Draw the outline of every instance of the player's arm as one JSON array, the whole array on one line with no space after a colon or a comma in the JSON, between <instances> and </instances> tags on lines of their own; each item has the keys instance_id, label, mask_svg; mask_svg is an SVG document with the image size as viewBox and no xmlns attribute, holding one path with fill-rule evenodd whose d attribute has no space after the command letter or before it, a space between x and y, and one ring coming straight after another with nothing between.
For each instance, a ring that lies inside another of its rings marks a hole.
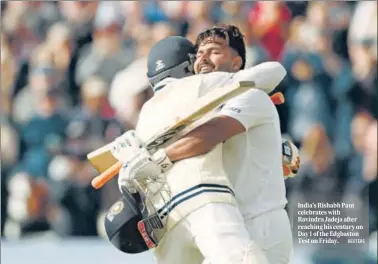
<instances>
[{"instance_id":1,"label":"player's arm","mask_svg":"<svg viewBox=\"0 0 378 264\"><path fill-rule=\"evenodd\" d=\"M201 126L195 129L182 138L165 148L165 150L168 156L172 162L204 154L208 152L215 146L219 143L224 141L236 135L245 131L245 129L241 123L234 119L227 116L220 115Z\"/></svg>"},{"instance_id":2,"label":"player's arm","mask_svg":"<svg viewBox=\"0 0 378 264\"><path fill-rule=\"evenodd\" d=\"M195 129L180 139L168 146L165 150L171 161L176 161L196 156L207 153L218 144L255 126L269 122L273 122L274 113L271 100L265 92L257 89L253 89L227 102L220 111L217 116L206 123Z\"/></svg>"},{"instance_id":3,"label":"player's arm","mask_svg":"<svg viewBox=\"0 0 378 264\"><path fill-rule=\"evenodd\" d=\"M166 148L157 150L152 156L145 148L140 148L140 143L136 134L131 131L126 132L117 142L112 153L118 160L122 160L124 165L119 173L118 182L120 190L124 187L132 192L134 179L141 179L145 177L154 177L170 169L173 164L173 162L207 153L218 144L232 137L245 131L254 126L273 121L273 111L274 107L269 96L264 91L257 89L252 89L237 97L230 100L222 107L217 116L192 131ZM131 160L127 159L128 155L122 153L123 149L137 150L135 155Z\"/></svg>"},{"instance_id":4,"label":"player's arm","mask_svg":"<svg viewBox=\"0 0 378 264\"><path fill-rule=\"evenodd\" d=\"M234 79L237 81L253 81L259 84L259 89L263 90L268 94L272 92L276 88L286 75L287 73L285 69L280 62L264 62L255 66L242 70L241 70L234 74Z\"/></svg>"},{"instance_id":5,"label":"player's arm","mask_svg":"<svg viewBox=\"0 0 378 264\"><path fill-rule=\"evenodd\" d=\"M208 152L217 144L245 131L250 127L267 121L271 115L271 108L269 98L261 92L255 92L255 89L229 101L223 108L220 115L194 130L181 139L166 148L167 155L174 161L200 155ZM257 87L267 93L271 93L283 79L286 75L286 69L278 62L265 62L255 66L238 72L234 74L235 81L254 81L260 85ZM270 110L264 111L265 108ZM235 112L240 111L240 113Z\"/></svg>"}]
</instances>

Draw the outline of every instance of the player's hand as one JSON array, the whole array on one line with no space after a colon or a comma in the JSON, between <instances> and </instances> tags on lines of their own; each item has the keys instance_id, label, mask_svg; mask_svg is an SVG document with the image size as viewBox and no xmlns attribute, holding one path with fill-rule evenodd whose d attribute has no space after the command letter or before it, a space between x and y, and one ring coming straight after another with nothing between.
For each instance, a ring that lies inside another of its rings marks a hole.
<instances>
[{"instance_id":1,"label":"player's hand","mask_svg":"<svg viewBox=\"0 0 378 264\"><path fill-rule=\"evenodd\" d=\"M282 142L282 158L283 168L284 178L285 180L289 178L295 177L297 175L300 164L300 160L298 148L289 140L287 139L283 139Z\"/></svg>"},{"instance_id":2,"label":"player's hand","mask_svg":"<svg viewBox=\"0 0 378 264\"><path fill-rule=\"evenodd\" d=\"M119 188L121 191L122 186L126 187L130 192L135 193L136 190L135 187L136 182L152 182L159 178L159 174L160 175L171 168L172 164L164 149L161 149L152 155L145 149L143 148L128 162L126 162L119 172L118 183Z\"/></svg>"},{"instance_id":3,"label":"player's hand","mask_svg":"<svg viewBox=\"0 0 378 264\"><path fill-rule=\"evenodd\" d=\"M125 163L131 160L138 152L142 147L142 142L136 134L134 130L129 130L114 140L111 151L112 155L119 161L123 163Z\"/></svg>"}]
</instances>

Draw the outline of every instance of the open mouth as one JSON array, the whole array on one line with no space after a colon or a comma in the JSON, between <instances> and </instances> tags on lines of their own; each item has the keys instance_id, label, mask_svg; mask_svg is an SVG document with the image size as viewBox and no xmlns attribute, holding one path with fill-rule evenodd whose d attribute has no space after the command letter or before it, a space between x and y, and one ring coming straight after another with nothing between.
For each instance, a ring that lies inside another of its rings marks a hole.
<instances>
[{"instance_id":1,"label":"open mouth","mask_svg":"<svg viewBox=\"0 0 378 264\"><path fill-rule=\"evenodd\" d=\"M201 65L199 69L199 73L208 73L213 71L213 67L207 64L205 65Z\"/></svg>"}]
</instances>

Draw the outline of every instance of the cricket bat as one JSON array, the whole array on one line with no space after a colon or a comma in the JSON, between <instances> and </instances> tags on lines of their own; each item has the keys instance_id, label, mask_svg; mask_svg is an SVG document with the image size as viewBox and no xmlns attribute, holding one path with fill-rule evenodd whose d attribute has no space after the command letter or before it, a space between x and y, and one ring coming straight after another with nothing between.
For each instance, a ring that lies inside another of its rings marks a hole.
<instances>
[{"instance_id":1,"label":"cricket bat","mask_svg":"<svg viewBox=\"0 0 378 264\"><path fill-rule=\"evenodd\" d=\"M146 141L143 145L149 150L160 147L170 140L183 135L184 130L185 134L204 123L200 119L226 101L247 91L255 87L255 83L252 81L244 81L222 87L221 89L215 89L201 97L196 102L184 108L186 110L179 113L172 124L166 127ZM101 174L92 180L92 185L95 189L99 189L107 182L117 175L122 166L122 163L116 160L111 153L112 142L88 154L87 157L91 163ZM272 101L276 104L281 104L284 100L282 93L277 93L271 96Z\"/></svg>"}]
</instances>

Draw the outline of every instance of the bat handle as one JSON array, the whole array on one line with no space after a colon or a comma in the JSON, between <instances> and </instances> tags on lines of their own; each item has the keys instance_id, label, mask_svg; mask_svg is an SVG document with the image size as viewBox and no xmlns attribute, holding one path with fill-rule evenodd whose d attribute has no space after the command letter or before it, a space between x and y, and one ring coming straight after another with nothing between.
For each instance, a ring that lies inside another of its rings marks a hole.
<instances>
[{"instance_id":1,"label":"bat handle","mask_svg":"<svg viewBox=\"0 0 378 264\"><path fill-rule=\"evenodd\" d=\"M118 174L123 165L122 162L118 161L98 176L93 179L91 183L92 185L95 189L99 189Z\"/></svg>"}]
</instances>

